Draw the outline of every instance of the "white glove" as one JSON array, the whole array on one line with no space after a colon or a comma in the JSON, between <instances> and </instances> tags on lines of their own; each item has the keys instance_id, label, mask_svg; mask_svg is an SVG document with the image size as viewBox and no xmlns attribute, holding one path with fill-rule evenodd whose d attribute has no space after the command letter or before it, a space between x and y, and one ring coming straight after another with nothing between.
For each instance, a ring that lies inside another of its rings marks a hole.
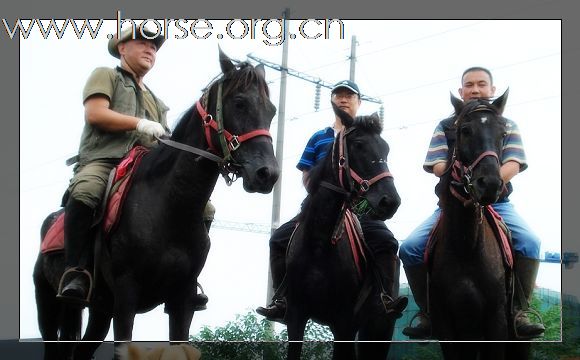
<instances>
[{"instance_id":1,"label":"white glove","mask_svg":"<svg viewBox=\"0 0 580 360\"><path fill-rule=\"evenodd\" d=\"M160 123L142 118L138 123L135 129L139 132L149 135L153 137L160 137L166 133L165 129L163 127Z\"/></svg>"}]
</instances>

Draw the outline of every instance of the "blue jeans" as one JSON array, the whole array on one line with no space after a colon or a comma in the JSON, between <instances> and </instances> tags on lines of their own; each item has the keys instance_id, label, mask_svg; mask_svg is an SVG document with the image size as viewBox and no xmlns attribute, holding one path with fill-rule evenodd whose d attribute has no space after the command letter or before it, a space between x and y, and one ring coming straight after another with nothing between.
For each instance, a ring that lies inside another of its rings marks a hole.
<instances>
[{"instance_id":1,"label":"blue jeans","mask_svg":"<svg viewBox=\"0 0 580 360\"><path fill-rule=\"evenodd\" d=\"M514 206L508 201L494 203L492 207L500 214L510 230L512 235L512 242L516 253L530 258L539 259L540 249L540 240L515 210ZM441 212L440 208L437 208L432 215L416 228L400 246L399 257L405 266L411 266L423 263L423 257L429 234Z\"/></svg>"}]
</instances>

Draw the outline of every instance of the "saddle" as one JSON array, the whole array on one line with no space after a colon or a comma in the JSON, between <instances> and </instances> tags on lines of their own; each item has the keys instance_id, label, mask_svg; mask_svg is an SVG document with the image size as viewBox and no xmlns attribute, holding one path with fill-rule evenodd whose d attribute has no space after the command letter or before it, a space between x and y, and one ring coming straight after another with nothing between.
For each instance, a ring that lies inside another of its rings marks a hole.
<instances>
[{"instance_id":1,"label":"saddle","mask_svg":"<svg viewBox=\"0 0 580 360\"><path fill-rule=\"evenodd\" d=\"M491 205L488 205L483 208L483 212L494 234L500 248L504 264L508 270L513 270L513 248L511 240L511 234L507 226L500 215L495 211ZM442 214L441 213L429 235L424 254L424 262L429 270L430 269L435 245L438 238Z\"/></svg>"},{"instance_id":2,"label":"saddle","mask_svg":"<svg viewBox=\"0 0 580 360\"><path fill-rule=\"evenodd\" d=\"M121 209L129 189L132 183L134 171L138 166L142 158L149 150L142 146L136 146L130 151L116 167L112 170L103 203L102 207L102 214L97 217L102 227L101 231L104 239L108 238L118 223L121 213ZM62 210L53 223L42 240L40 249L43 254L64 250L64 210Z\"/></svg>"}]
</instances>

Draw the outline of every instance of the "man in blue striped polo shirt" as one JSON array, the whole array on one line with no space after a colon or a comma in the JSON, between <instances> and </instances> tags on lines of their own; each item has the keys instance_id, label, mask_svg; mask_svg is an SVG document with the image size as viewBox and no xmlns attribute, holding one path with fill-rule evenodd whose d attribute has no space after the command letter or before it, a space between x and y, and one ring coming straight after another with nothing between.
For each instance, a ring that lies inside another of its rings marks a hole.
<instances>
[{"instance_id":1,"label":"man in blue striped polo shirt","mask_svg":"<svg viewBox=\"0 0 580 360\"><path fill-rule=\"evenodd\" d=\"M393 292L395 279L394 279L399 261L397 257L398 243L383 221L370 219L367 215L361 215L359 219L365 240L373 255L381 281L386 290L390 292L384 300L385 308L399 314L406 306L407 298L394 298ZM307 188L309 171L325 157L335 139L335 135L342 129L343 125L339 117L335 116L333 125L316 132L310 138L296 167L303 173L303 184ZM297 223L296 217L282 225L275 231L270 240L270 265L274 288L277 289L281 285L285 275L286 269L285 259L286 249ZM346 79L335 84L331 93L331 100L341 109L354 118L361 104L359 87L353 82ZM278 294L267 307L258 307L256 311L270 320L283 322L286 306L283 294Z\"/></svg>"},{"instance_id":2,"label":"man in blue striped polo shirt","mask_svg":"<svg viewBox=\"0 0 580 360\"><path fill-rule=\"evenodd\" d=\"M504 141L500 172L506 186L507 190L493 206L509 227L515 252L514 270L521 283L527 301L531 298L539 265L540 240L515 210L508 198L513 189L510 181L513 177L528 168L519 130L516 124L507 118L507 134ZM427 307L427 272L423 257L429 234L441 212L438 207L433 214L414 230L402 244L400 248L400 255L415 301L420 309L415 327L411 324L402 331L411 338L420 339L429 337L431 333L431 325L425 311ZM453 148L455 137L455 115L440 122L433 133L423 168L428 172L441 177L447 169L449 157L449 149ZM489 70L481 67L473 67L464 71L462 78L462 86L458 92L464 101L476 98L493 98L495 91L492 75ZM542 336L544 332L544 325L532 323L526 314L516 319L517 334L524 340ZM436 192L439 196L439 183Z\"/></svg>"}]
</instances>

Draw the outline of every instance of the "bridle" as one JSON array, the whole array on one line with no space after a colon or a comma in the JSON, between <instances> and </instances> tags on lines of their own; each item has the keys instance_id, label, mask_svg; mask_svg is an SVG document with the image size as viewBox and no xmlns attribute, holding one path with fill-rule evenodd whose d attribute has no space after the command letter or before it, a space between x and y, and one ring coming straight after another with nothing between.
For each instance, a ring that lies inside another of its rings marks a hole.
<instances>
[{"instance_id":1,"label":"bridle","mask_svg":"<svg viewBox=\"0 0 580 360\"><path fill-rule=\"evenodd\" d=\"M337 141L333 142L332 153L332 157L333 169L337 168L337 175L340 187L325 181L321 181L321 186L347 196L346 202L352 203L353 200L365 194L370 188L374 184L380 180L387 177L393 178L392 174L386 170L367 180L358 175L358 173L349 166L349 157L347 145L347 136L355 130L354 126L349 128L341 130L337 136L338 138L338 159L335 167L335 162L334 155L336 151L335 147L337 143Z\"/></svg>"},{"instance_id":2,"label":"bridle","mask_svg":"<svg viewBox=\"0 0 580 360\"><path fill-rule=\"evenodd\" d=\"M483 152L470 164L466 167L457 157L459 141L456 141L453 153L450 167L446 172L451 170L452 180L450 184L450 191L452 195L462 202L465 207L472 204L476 207L481 207L477 200L477 195L473 181L473 171L478 164L486 157L493 157L499 166L501 165L497 151L489 150ZM491 107L484 105L480 105L458 118L457 123L459 123L462 118L472 113L479 111L489 111L497 115L497 112ZM461 195L457 189L459 186L467 196ZM459 139L459 134L456 138Z\"/></svg>"},{"instance_id":3,"label":"bridle","mask_svg":"<svg viewBox=\"0 0 580 360\"><path fill-rule=\"evenodd\" d=\"M234 157L233 153L238 150L242 143L256 137L265 136L272 138L270 132L266 129L256 129L240 135L235 135L224 128L223 119L223 107L222 96L224 76L217 80L212 81L195 105L197 110L202 120L206 142L209 146L207 151L168 139L157 138L160 142L172 147L185 151L199 155L217 163L220 172L224 178L228 187L241 176L241 166ZM209 94L209 90L216 81L217 83L217 97L216 102L215 117L207 111L207 107ZM217 132L222 156L219 156L218 150L214 145L212 141L212 131Z\"/></svg>"}]
</instances>

